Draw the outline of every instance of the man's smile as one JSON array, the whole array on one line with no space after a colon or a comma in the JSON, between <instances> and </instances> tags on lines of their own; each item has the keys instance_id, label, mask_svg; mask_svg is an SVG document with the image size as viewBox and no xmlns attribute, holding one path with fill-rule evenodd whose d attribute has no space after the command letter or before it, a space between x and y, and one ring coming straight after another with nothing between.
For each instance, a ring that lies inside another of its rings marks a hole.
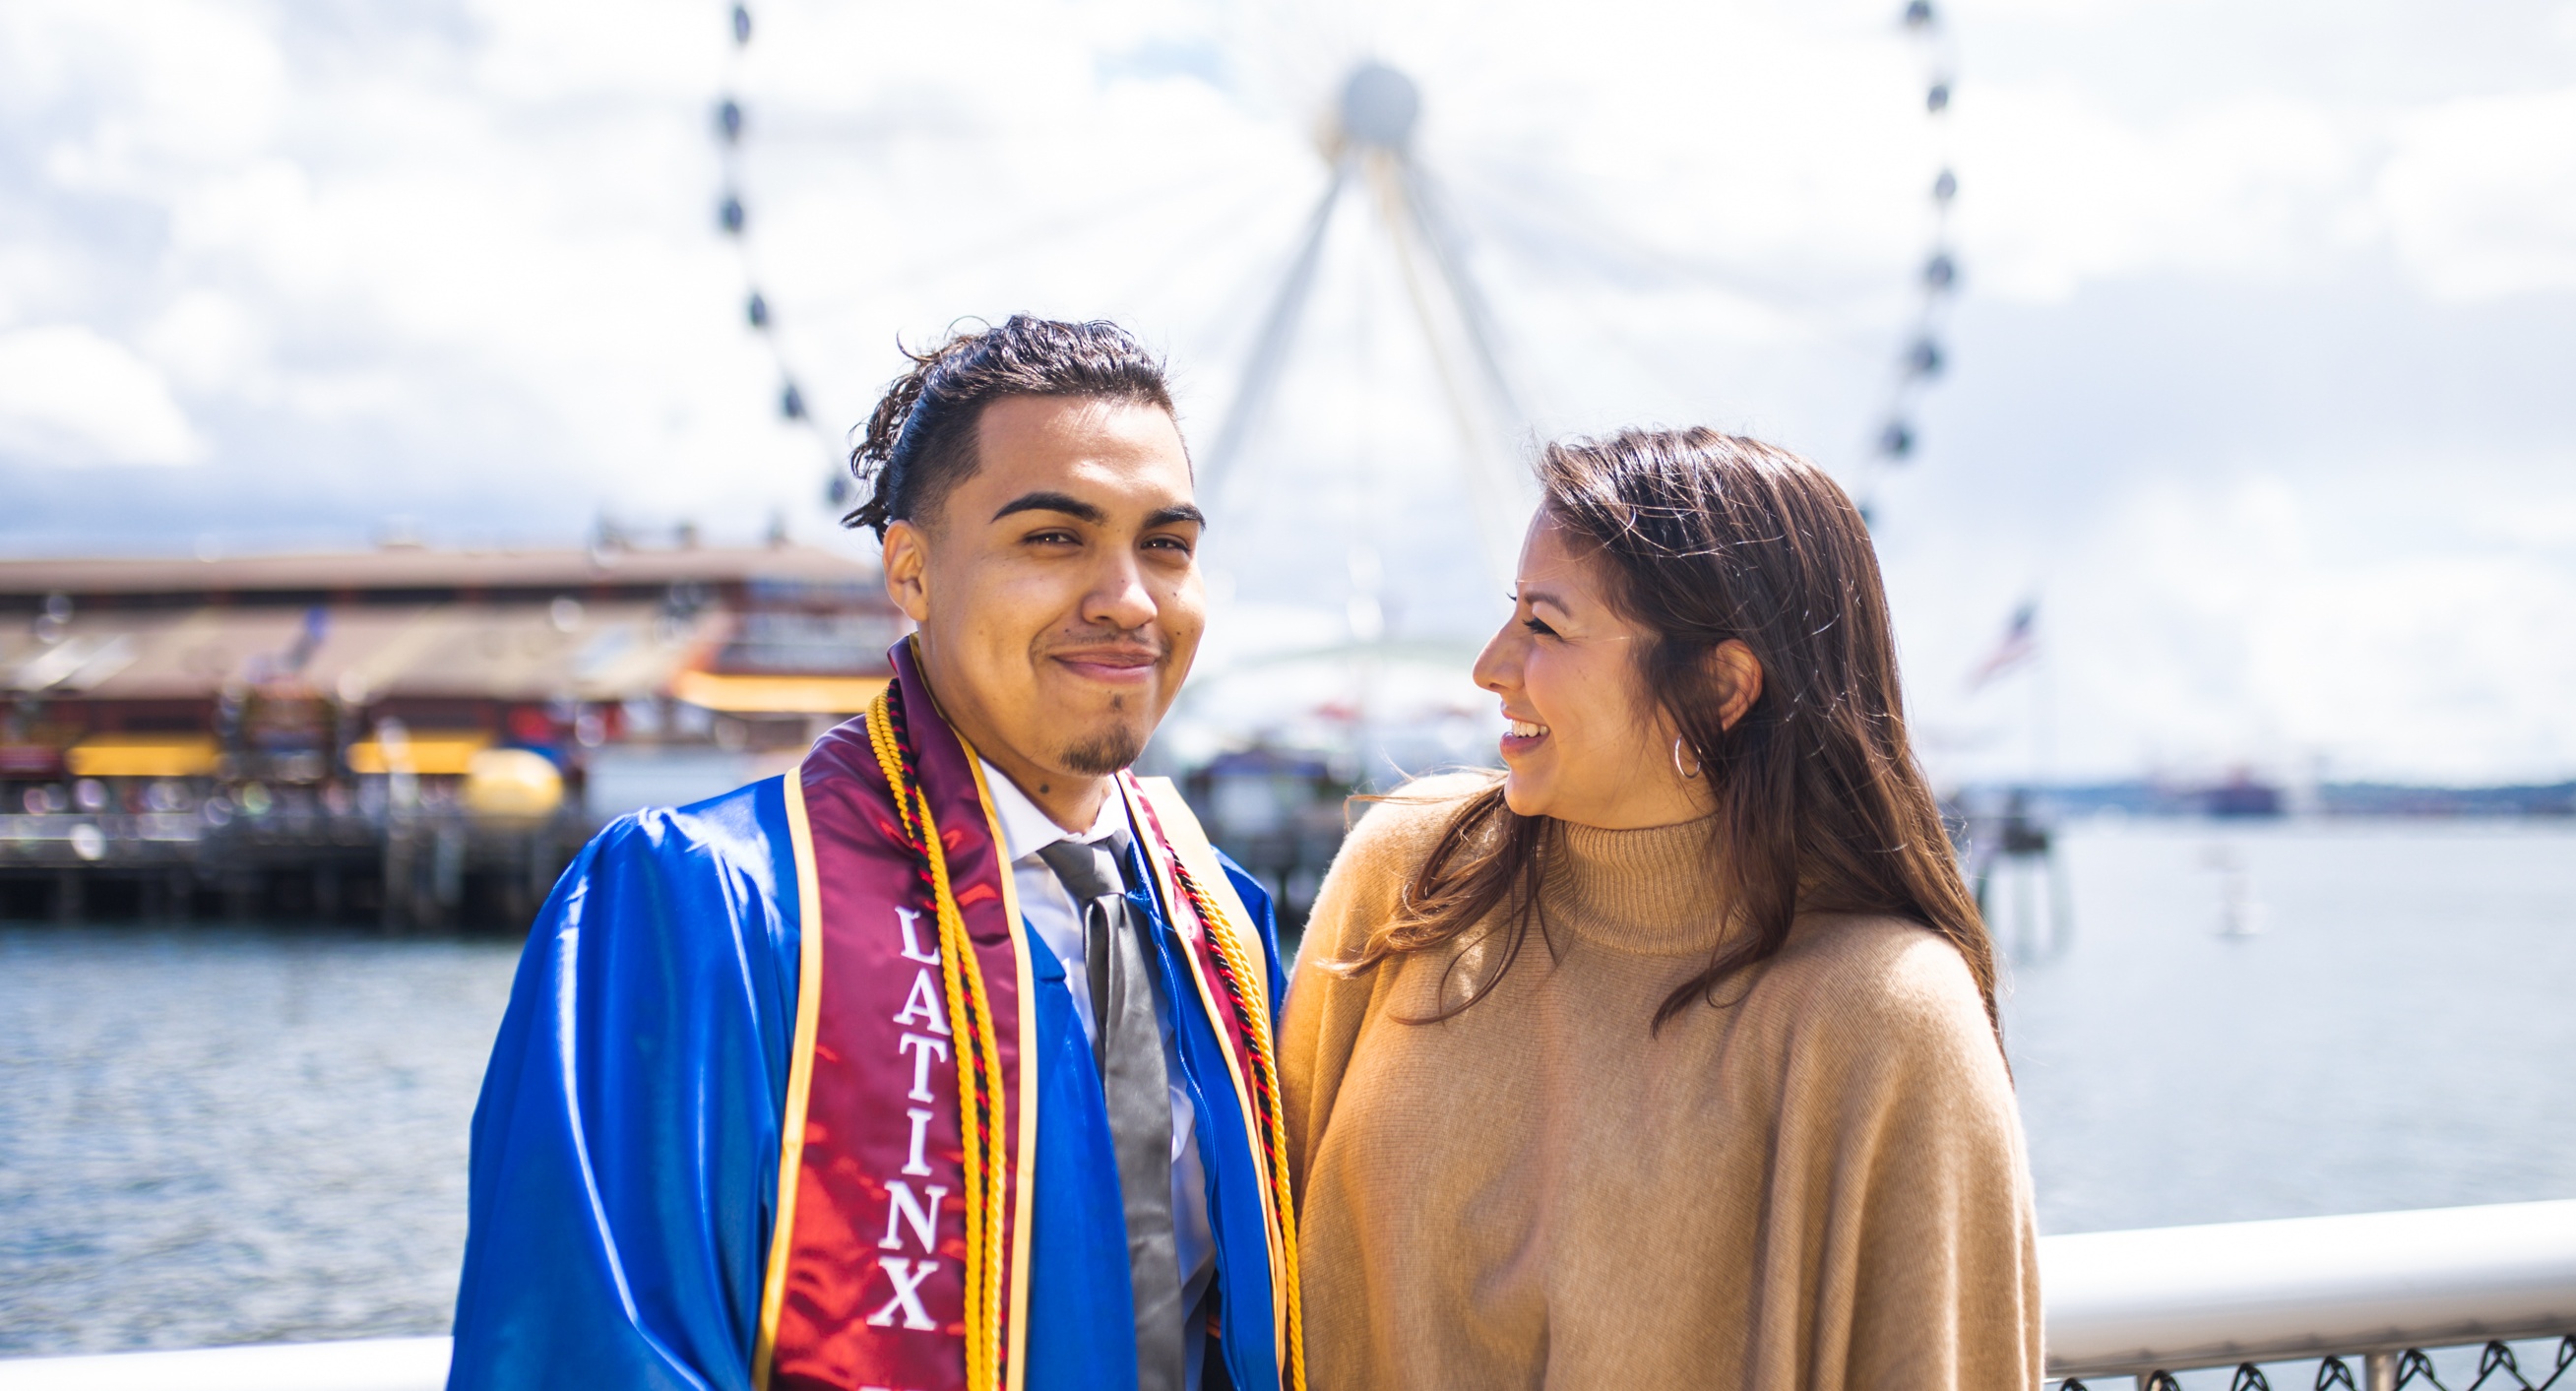
<instances>
[{"instance_id":1,"label":"man's smile","mask_svg":"<svg viewBox=\"0 0 2576 1391\"><path fill-rule=\"evenodd\" d=\"M1047 654L1049 658L1077 677L1106 684L1139 685L1151 680L1166 654L1160 648L1138 643L1116 643L1070 649Z\"/></svg>"}]
</instances>

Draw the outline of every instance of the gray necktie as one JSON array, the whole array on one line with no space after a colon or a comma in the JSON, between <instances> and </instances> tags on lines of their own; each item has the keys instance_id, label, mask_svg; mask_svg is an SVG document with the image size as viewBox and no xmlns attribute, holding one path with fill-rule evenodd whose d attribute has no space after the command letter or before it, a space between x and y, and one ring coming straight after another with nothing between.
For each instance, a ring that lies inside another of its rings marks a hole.
<instances>
[{"instance_id":1,"label":"gray necktie","mask_svg":"<svg viewBox=\"0 0 2576 1391\"><path fill-rule=\"evenodd\" d=\"M1185 1386L1183 1317L1172 1212L1172 1106L1152 971L1142 935L1145 926L1121 893L1120 863L1129 842L1122 832L1103 843L1056 842L1038 852L1082 908L1087 974L1095 1024L1095 1060L1099 1067L1123 1200L1131 1270L1141 1391L1180 1391Z\"/></svg>"}]
</instances>

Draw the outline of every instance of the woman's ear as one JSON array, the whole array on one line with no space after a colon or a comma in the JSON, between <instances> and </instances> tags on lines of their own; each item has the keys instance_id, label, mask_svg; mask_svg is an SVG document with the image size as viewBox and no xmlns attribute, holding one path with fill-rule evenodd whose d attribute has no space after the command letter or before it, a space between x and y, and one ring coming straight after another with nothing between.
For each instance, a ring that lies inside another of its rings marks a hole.
<instances>
[{"instance_id":1,"label":"woman's ear","mask_svg":"<svg viewBox=\"0 0 2576 1391\"><path fill-rule=\"evenodd\" d=\"M1760 661L1744 641L1729 639L1717 645L1707 656L1710 677L1721 695L1720 718L1722 728L1731 730L1759 699L1763 686L1764 673Z\"/></svg>"}]
</instances>

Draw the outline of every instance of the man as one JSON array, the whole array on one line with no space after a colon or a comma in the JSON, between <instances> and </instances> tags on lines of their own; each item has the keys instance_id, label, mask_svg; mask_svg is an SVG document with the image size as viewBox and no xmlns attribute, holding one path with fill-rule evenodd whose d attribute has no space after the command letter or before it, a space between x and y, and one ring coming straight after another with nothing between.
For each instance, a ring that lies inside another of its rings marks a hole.
<instances>
[{"instance_id":1,"label":"man","mask_svg":"<svg viewBox=\"0 0 2576 1391\"><path fill-rule=\"evenodd\" d=\"M879 406L854 461L874 492L846 521L880 534L889 593L917 625L874 708L819 740L797 771L692 807L628 816L604 830L563 878L532 932L474 1120L471 1214L450 1387L986 1388L1300 1388L1293 1235L1270 1034L1282 988L1268 896L1210 848L1168 783L1125 774L1187 675L1204 619L1190 468L1159 365L1117 327L1016 318L920 355Z\"/></svg>"}]
</instances>

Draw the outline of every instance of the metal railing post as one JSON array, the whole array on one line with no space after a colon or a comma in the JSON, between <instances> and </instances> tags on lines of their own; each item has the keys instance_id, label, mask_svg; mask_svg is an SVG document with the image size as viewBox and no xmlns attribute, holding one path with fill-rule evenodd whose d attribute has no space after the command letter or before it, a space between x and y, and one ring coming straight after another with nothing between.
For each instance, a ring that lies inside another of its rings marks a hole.
<instances>
[{"instance_id":1,"label":"metal railing post","mask_svg":"<svg viewBox=\"0 0 2576 1391\"><path fill-rule=\"evenodd\" d=\"M2365 1361L2365 1391L2395 1391L2400 1354L2396 1352L2374 1352L2367 1355Z\"/></svg>"}]
</instances>

